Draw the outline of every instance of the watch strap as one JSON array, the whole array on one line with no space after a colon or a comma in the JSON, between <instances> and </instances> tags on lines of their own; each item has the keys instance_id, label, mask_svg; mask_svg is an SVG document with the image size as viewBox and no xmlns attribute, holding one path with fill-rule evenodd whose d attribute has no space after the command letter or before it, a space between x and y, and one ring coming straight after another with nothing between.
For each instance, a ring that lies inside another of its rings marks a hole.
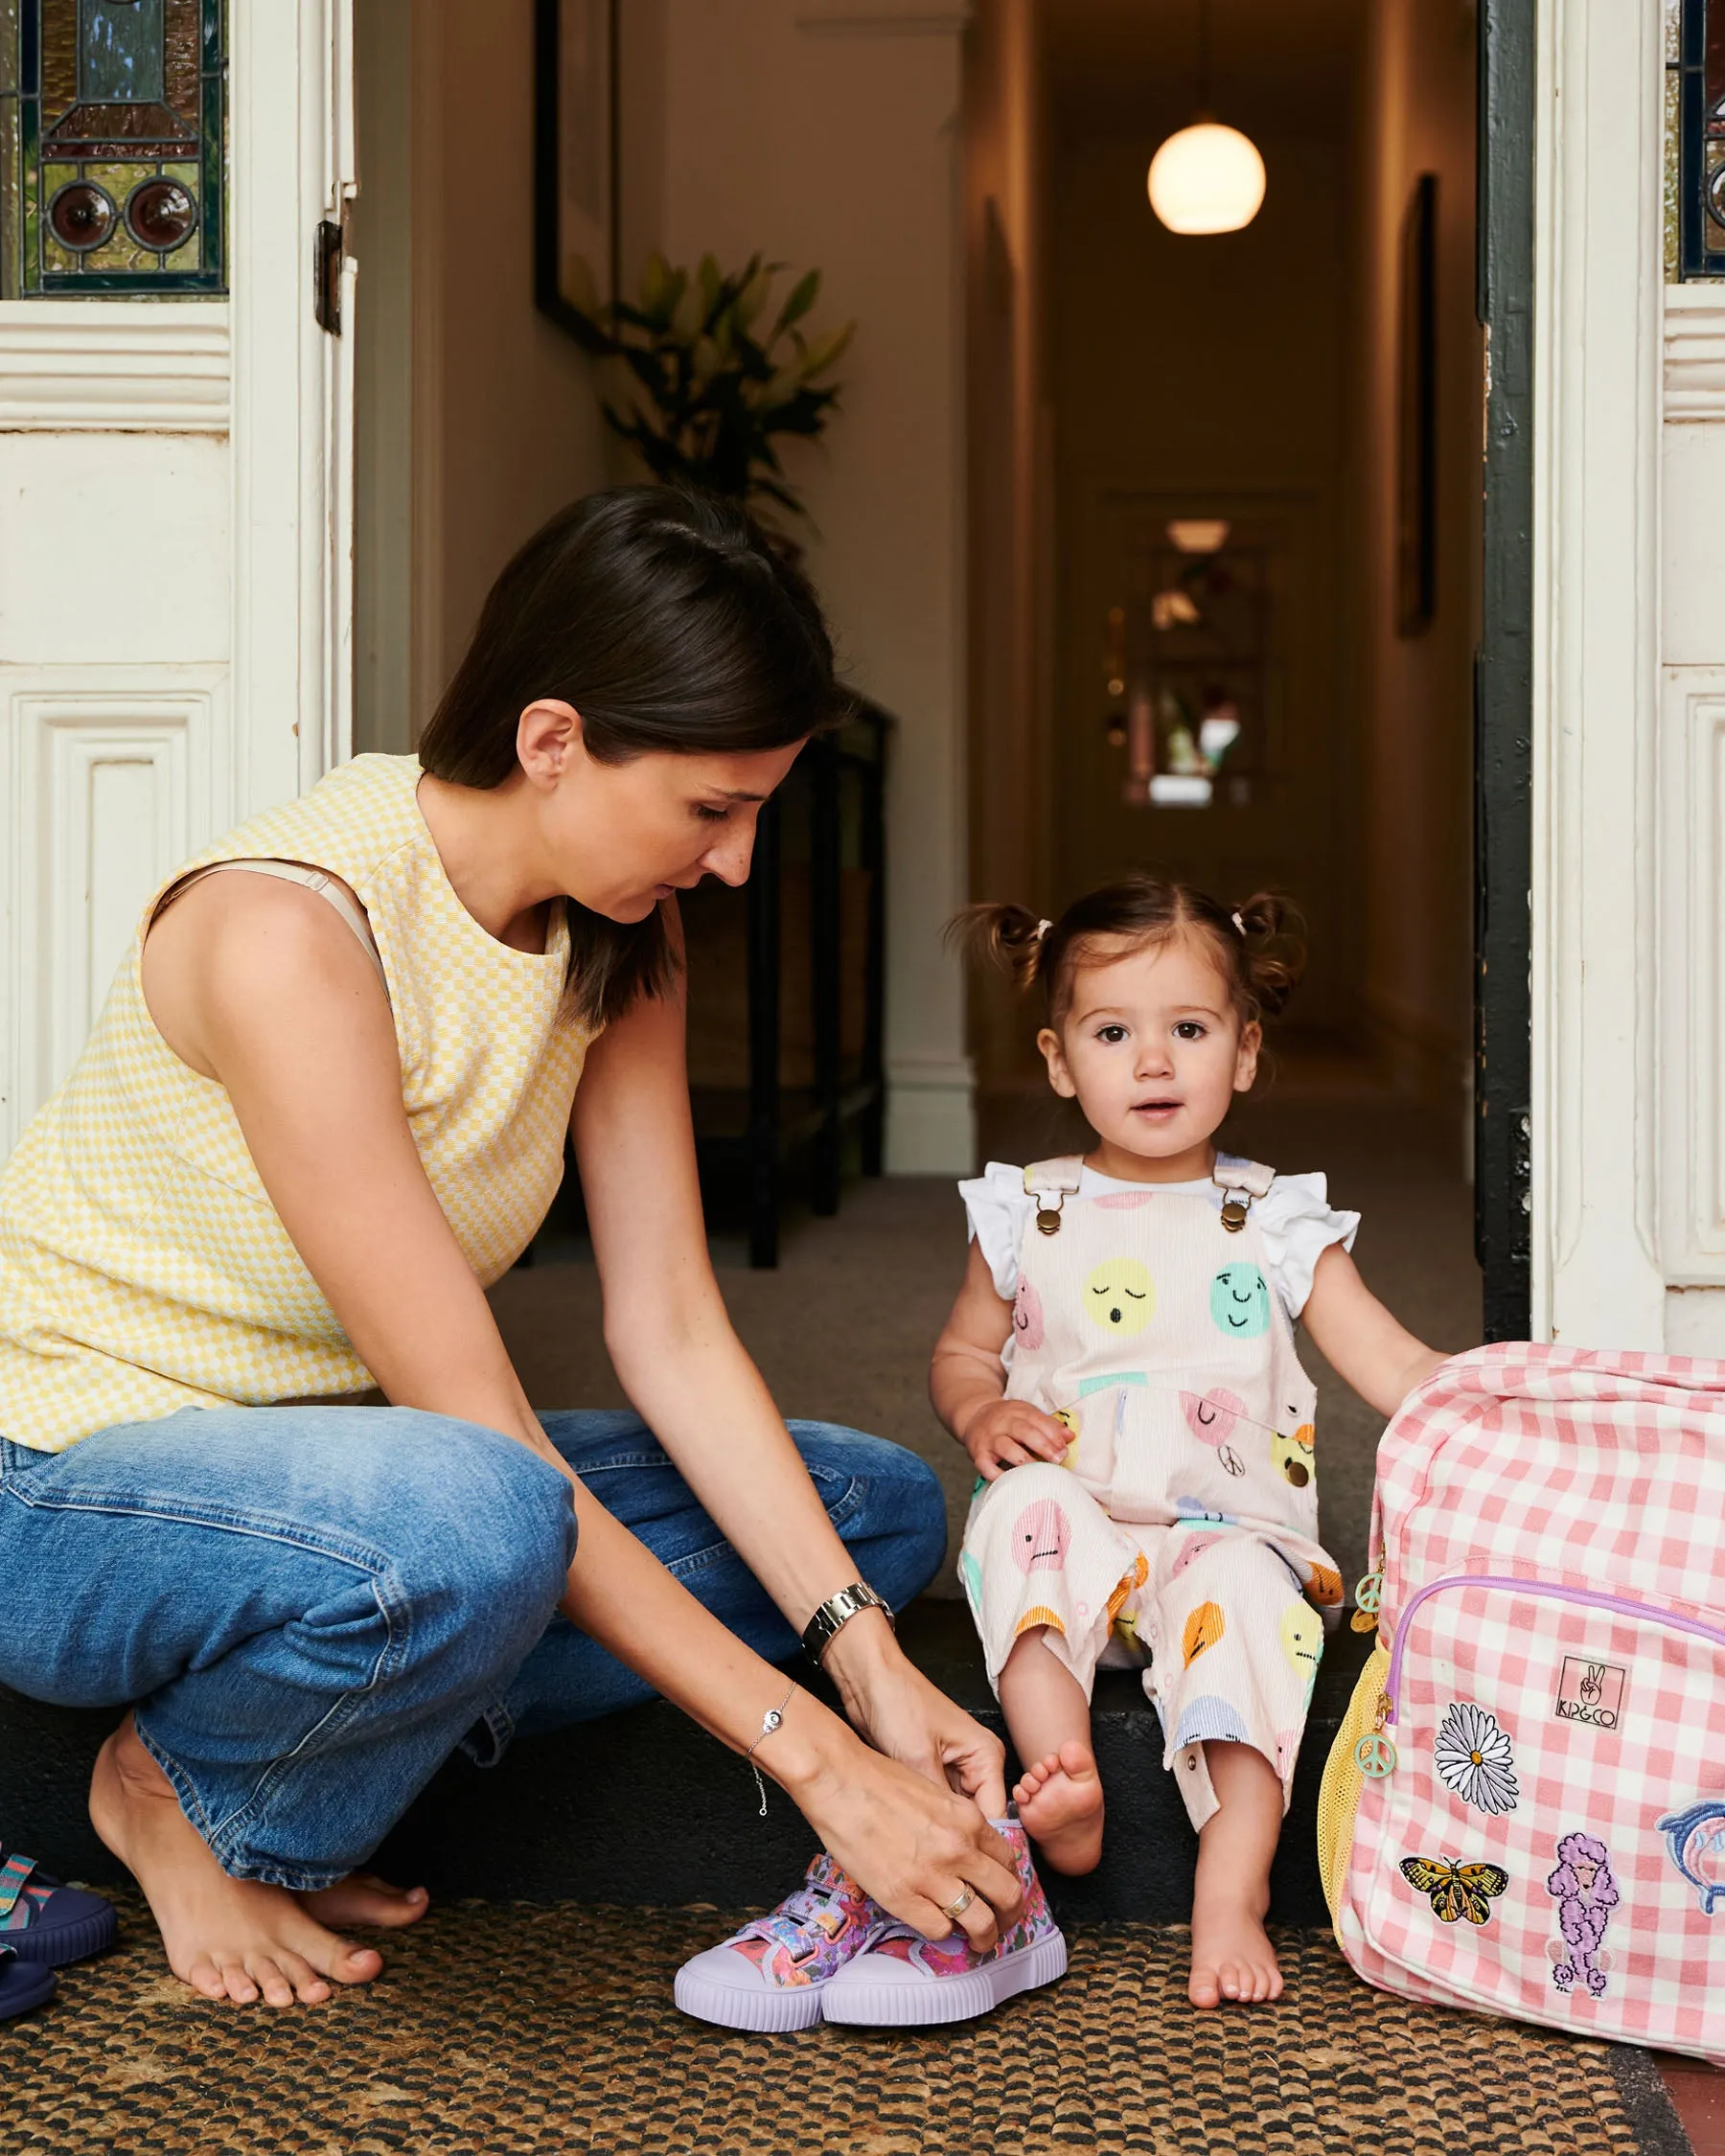
<instances>
[{"instance_id":1,"label":"watch strap","mask_svg":"<svg viewBox=\"0 0 1725 2156\"><path fill-rule=\"evenodd\" d=\"M894 1614L887 1602L864 1583L857 1581L842 1589L816 1609L801 1634L801 1642L805 1653L818 1667L826 1649L837 1635L851 1618L866 1609L879 1608L886 1616L890 1626L895 1622Z\"/></svg>"}]
</instances>

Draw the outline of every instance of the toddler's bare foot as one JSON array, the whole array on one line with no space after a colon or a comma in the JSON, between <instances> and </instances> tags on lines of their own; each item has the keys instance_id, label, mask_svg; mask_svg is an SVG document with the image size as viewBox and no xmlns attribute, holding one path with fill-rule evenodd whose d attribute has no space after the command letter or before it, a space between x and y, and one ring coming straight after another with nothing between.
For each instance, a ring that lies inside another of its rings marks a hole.
<instances>
[{"instance_id":1,"label":"toddler's bare foot","mask_svg":"<svg viewBox=\"0 0 1725 2156\"><path fill-rule=\"evenodd\" d=\"M1026 1771L1012 1792L1021 1820L1042 1857L1053 1869L1070 1875L1087 1872L1096 1868L1101 1849L1105 1801L1094 1757L1088 1745L1070 1740Z\"/></svg>"},{"instance_id":2,"label":"toddler's bare foot","mask_svg":"<svg viewBox=\"0 0 1725 2156\"><path fill-rule=\"evenodd\" d=\"M1225 2001L1255 2005L1280 1997L1284 1984L1276 1955L1264 1928L1260 1913L1237 1893L1200 1891L1195 1897L1192 1923L1192 1957L1189 1998L1199 2007L1215 2007Z\"/></svg>"},{"instance_id":3,"label":"toddler's bare foot","mask_svg":"<svg viewBox=\"0 0 1725 2156\"><path fill-rule=\"evenodd\" d=\"M296 1897L302 1908L321 1923L332 1926L358 1925L400 1929L418 1920L428 1908L428 1895L423 1886L402 1891L369 1873L354 1872L328 1889L303 1892Z\"/></svg>"},{"instance_id":4,"label":"toddler's bare foot","mask_svg":"<svg viewBox=\"0 0 1725 2156\"><path fill-rule=\"evenodd\" d=\"M185 1816L166 1777L141 1741L128 1715L99 1755L92 1781L89 1814L98 1833L139 1881L159 1927L173 1974L209 1999L287 2007L296 2000L318 2004L331 1998L333 1984L366 1983L380 1973L381 1957L340 1938L318 1922L302 1898L282 1889L230 1878Z\"/></svg>"}]
</instances>

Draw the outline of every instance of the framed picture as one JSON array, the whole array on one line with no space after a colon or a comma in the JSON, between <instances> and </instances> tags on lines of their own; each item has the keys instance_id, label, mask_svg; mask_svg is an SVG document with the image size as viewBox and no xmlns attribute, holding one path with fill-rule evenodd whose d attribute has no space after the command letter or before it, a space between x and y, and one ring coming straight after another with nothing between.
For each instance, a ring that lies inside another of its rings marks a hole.
<instances>
[{"instance_id":1,"label":"framed picture","mask_svg":"<svg viewBox=\"0 0 1725 2156\"><path fill-rule=\"evenodd\" d=\"M535 99L535 285L537 304L554 320L570 329L583 284L574 265L584 261L602 304L616 297L619 274L619 0L536 0Z\"/></svg>"},{"instance_id":2,"label":"framed picture","mask_svg":"<svg viewBox=\"0 0 1725 2156\"><path fill-rule=\"evenodd\" d=\"M1402 225L1399 263L1396 444L1395 630L1400 637L1418 635L1434 618L1436 602L1437 339L1436 279L1438 175L1425 172L1415 181Z\"/></svg>"}]
</instances>

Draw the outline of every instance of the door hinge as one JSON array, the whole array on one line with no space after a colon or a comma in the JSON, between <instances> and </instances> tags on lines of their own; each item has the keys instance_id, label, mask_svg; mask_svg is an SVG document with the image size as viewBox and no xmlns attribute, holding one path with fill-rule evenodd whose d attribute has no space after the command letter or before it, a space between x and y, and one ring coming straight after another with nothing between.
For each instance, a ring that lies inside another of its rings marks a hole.
<instances>
[{"instance_id":1,"label":"door hinge","mask_svg":"<svg viewBox=\"0 0 1725 2156\"><path fill-rule=\"evenodd\" d=\"M325 218L318 224L314 237L313 261L313 302L315 318L320 328L333 336L342 334L341 293L345 251L343 223Z\"/></svg>"}]
</instances>

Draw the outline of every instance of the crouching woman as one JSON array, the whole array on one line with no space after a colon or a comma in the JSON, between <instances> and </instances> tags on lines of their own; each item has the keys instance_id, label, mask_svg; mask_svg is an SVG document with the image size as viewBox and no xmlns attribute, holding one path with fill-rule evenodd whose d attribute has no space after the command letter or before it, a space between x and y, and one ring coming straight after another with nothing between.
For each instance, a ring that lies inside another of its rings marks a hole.
<instances>
[{"instance_id":1,"label":"crouching woman","mask_svg":"<svg viewBox=\"0 0 1725 2156\"><path fill-rule=\"evenodd\" d=\"M340 1937L347 1925L411 1922L426 1905L356 1871L444 1759L661 1692L784 1786L843 1866L895 1914L937 1936L969 1887L965 1930L985 1948L1021 1898L1005 1849L983 1818L1003 1809L1000 1745L914 1671L859 1584L895 1604L927 1584L945 1543L935 1478L895 1446L819 1424L786 1427L728 1323L705 1250L687 1100L676 894L709 875L743 882L761 807L838 703L829 641L810 587L733 512L645 488L591 498L551 521L504 571L417 757L363 756L187 863L152 901L88 1046L0 1175L0 1574L10 1582L0 1680L43 1701L126 1709L94 1773L92 1821L148 1895L174 1972L208 1997L288 2005L376 1975L380 1957ZM526 1247L556 1191L572 1130L599 1266L608 1349L636 1414L533 1411L483 1294ZM773 1669L834 1597L848 1616L825 1652L849 1725Z\"/></svg>"}]
</instances>

